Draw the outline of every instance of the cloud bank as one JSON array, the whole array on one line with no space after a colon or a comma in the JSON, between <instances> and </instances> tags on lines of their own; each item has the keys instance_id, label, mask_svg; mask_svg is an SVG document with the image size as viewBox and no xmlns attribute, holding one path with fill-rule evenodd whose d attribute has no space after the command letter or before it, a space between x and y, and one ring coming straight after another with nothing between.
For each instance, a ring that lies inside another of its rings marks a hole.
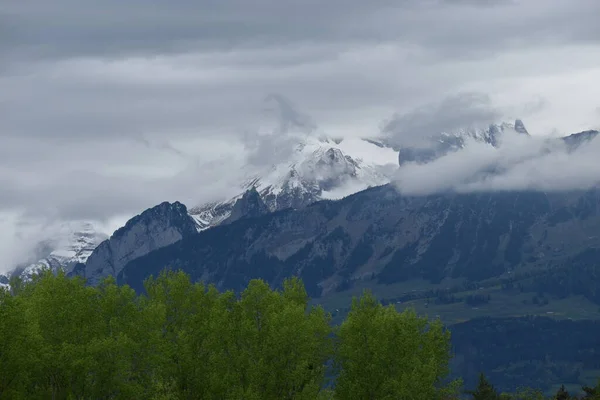
<instances>
[{"instance_id":1,"label":"cloud bank","mask_svg":"<svg viewBox=\"0 0 600 400\"><path fill-rule=\"evenodd\" d=\"M292 130L296 136L311 131L337 137L378 135L381 128L395 137L418 140L429 131L451 129L465 123L478 124L490 119L524 119L533 135L576 132L599 125L600 71L600 34L594 17L600 13L600 3L594 0L468 1L435 0L392 2L388 0L305 2L261 0L250 3L239 0L105 1L101 4L88 0L33 1L0 3L0 174L0 211L24 207L26 214L65 219L106 219L136 212L164 200L179 200L194 204L225 195L245 164L270 164L286 158ZM264 97L269 96L288 123L265 128ZM290 99L305 115L290 115L284 99ZM413 111L434 117L430 120L406 116ZM427 108L437 101L439 109Z\"/></svg>"},{"instance_id":2,"label":"cloud bank","mask_svg":"<svg viewBox=\"0 0 600 400\"><path fill-rule=\"evenodd\" d=\"M508 131L503 134L501 143L496 147L473 140L468 141L463 149L449 153L427 164L407 163L400 167L394 183L401 193L411 195L425 195L449 192L530 191L561 191L584 190L596 187L600 184L600 164L596 161L600 150L600 139L595 138L572 150L561 140L520 135Z\"/></svg>"},{"instance_id":3,"label":"cloud bank","mask_svg":"<svg viewBox=\"0 0 600 400\"><path fill-rule=\"evenodd\" d=\"M421 106L410 112L402 114L395 113L390 120L386 121L382 128L382 133L392 143L398 146L425 146L432 140L433 136L443 132L452 132L462 129L483 129L502 118L502 113L492 105L489 95L484 93L468 92L449 96L441 101Z\"/></svg>"}]
</instances>

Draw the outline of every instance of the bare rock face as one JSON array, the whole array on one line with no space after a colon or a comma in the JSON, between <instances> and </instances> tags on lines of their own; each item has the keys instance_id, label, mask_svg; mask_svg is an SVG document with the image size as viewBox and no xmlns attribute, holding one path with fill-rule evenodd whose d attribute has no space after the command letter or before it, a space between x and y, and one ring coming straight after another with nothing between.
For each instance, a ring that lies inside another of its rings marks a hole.
<instances>
[{"instance_id":1,"label":"bare rock face","mask_svg":"<svg viewBox=\"0 0 600 400\"><path fill-rule=\"evenodd\" d=\"M9 287L9 278L5 275L0 274L0 290L4 289L4 288L8 289Z\"/></svg>"},{"instance_id":2,"label":"bare rock face","mask_svg":"<svg viewBox=\"0 0 600 400\"><path fill-rule=\"evenodd\" d=\"M562 138L563 141L567 147L568 151L573 151L577 150L580 146L584 145L595 139L598 135L600 131L593 130L589 130L570 135Z\"/></svg>"},{"instance_id":3,"label":"bare rock face","mask_svg":"<svg viewBox=\"0 0 600 400\"><path fill-rule=\"evenodd\" d=\"M95 285L109 275L117 276L124 266L132 260L138 258L158 249L176 242L185 237L196 234L196 222L189 216L185 205L178 202L171 203L164 202L141 213L128 221L125 226L115 231L111 237L100 244L87 259L85 267L79 266L75 272L79 274L83 273L89 284Z\"/></svg>"},{"instance_id":4,"label":"bare rock face","mask_svg":"<svg viewBox=\"0 0 600 400\"><path fill-rule=\"evenodd\" d=\"M529 134L522 120L518 119L517 119L514 124L514 127L515 131L521 134L529 135Z\"/></svg>"},{"instance_id":5,"label":"bare rock face","mask_svg":"<svg viewBox=\"0 0 600 400\"><path fill-rule=\"evenodd\" d=\"M251 218L260 216L268 213L269 209L264 202L254 187L246 192L243 196L236 201L232 209L231 214L222 224L226 224L244 218Z\"/></svg>"},{"instance_id":6,"label":"bare rock face","mask_svg":"<svg viewBox=\"0 0 600 400\"><path fill-rule=\"evenodd\" d=\"M245 218L204 231L193 237L163 248L129 263L117 278L137 290L143 290L142 283L149 275L155 275L165 268L184 270L194 279L216 284L221 289L242 290L250 279L260 278L277 287L285 277L295 275L302 278L311 297L323 296L362 280L374 280L383 285L415 279L424 279L435 285L449 279L465 279L471 283L509 275L526 267L569 264L571 258L592 247L600 247L600 238L595 234L600 226L600 189L586 192L553 193L531 192L502 192L405 197L388 185L370 189L337 201L323 201L299 210L290 209L254 218Z\"/></svg>"}]
</instances>

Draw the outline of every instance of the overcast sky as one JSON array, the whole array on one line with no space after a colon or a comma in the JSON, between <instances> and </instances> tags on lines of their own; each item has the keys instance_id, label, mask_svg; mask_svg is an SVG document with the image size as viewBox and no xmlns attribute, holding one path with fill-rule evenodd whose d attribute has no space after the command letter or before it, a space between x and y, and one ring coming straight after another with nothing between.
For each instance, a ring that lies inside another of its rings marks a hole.
<instances>
[{"instance_id":1,"label":"overcast sky","mask_svg":"<svg viewBox=\"0 0 600 400\"><path fill-rule=\"evenodd\" d=\"M464 123L522 118L532 135L560 135L600 126L600 0L184 0L2 0L0 8L0 214L13 216L3 219L3 231L10 233L15 214L41 218L118 220L165 200L180 200L189 206L227 194L242 165L252 160L256 133L271 129L275 136L290 128L341 136L375 136L386 130L399 135L420 135L422 130L452 128Z\"/></svg>"}]
</instances>

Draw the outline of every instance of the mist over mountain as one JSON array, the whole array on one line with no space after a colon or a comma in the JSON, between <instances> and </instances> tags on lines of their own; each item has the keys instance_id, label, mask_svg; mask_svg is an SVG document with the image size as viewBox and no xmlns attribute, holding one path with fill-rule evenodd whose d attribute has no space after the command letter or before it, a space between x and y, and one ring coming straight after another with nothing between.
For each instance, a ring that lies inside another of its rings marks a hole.
<instances>
[{"instance_id":1,"label":"mist over mountain","mask_svg":"<svg viewBox=\"0 0 600 400\"><path fill-rule=\"evenodd\" d=\"M191 207L189 213L199 231L224 223L230 223L241 218L257 216L288 208L299 209L323 199L337 199L370 187L382 185L391 182L401 194L409 196L423 196L435 194L527 190L557 191L588 190L596 185L598 172L594 157L599 142L595 139L598 131L587 131L560 139L531 136L520 119L513 123L492 124L482 128L463 128L439 132L422 142L421 153L410 147L391 144L389 134L370 139L350 138L331 139L309 132L307 136L281 131L288 135L286 144L292 151L282 163L249 168L239 186L239 194L224 200ZM84 246L87 250L74 258L38 256L21 267L24 277L43 266L57 269L61 263L69 272L75 263L85 263L88 256L104 236L95 231L92 224L87 223L88 234L72 234L72 241L89 244ZM241 203L252 190L258 195L254 212ZM48 253L58 254L70 251L71 245L66 242L62 246L58 242L50 246ZM85 236L101 238L89 241ZM285 110L292 112L289 104ZM407 159L407 153L415 157ZM153 240L150 235L145 240Z\"/></svg>"},{"instance_id":2,"label":"mist over mountain","mask_svg":"<svg viewBox=\"0 0 600 400\"><path fill-rule=\"evenodd\" d=\"M600 167L596 160L596 155L600 149L600 141L596 139L599 131L586 131L568 136L561 139L531 136L517 131L514 125L503 124L498 128L495 124L483 131L467 131L458 142L453 135L443 135L439 142L428 148L421 149L421 158L418 152L408 153L414 157L403 161L403 152L400 148L400 167L394 181L399 191L406 194L421 195L451 191L462 193L498 191L559 191L586 190L597 186L600 181Z\"/></svg>"},{"instance_id":3,"label":"mist over mountain","mask_svg":"<svg viewBox=\"0 0 600 400\"><path fill-rule=\"evenodd\" d=\"M375 133L364 135L354 132L338 137L326 134L313 117L301 111L287 98L278 94L267 96L265 104L271 107L261 129L245 132L242 157L226 157L202 164L168 142L142 139L145 146L195 166L185 172L185 184L180 186L176 179L164 178L179 188L148 196L142 209L152 206L152 199L184 202L201 230L228 220L235 204L248 189L256 188L269 212L290 208L300 208L322 199L337 199L370 187L393 182L402 194L417 195L454 191L459 192L522 189L551 190L586 188L593 186L596 167L593 161L593 148L584 145L575 155L570 155L581 140L565 140L566 147L559 141L543 135L531 135L522 120L509 123L500 121L501 112L491 104L488 96L476 93L460 93L404 113L396 113ZM36 247L54 235L48 231L47 237L31 235L17 246L6 246L2 262L4 271L37 263L42 266L45 255L35 256ZM77 204L83 215L96 208L97 199L115 195L120 190L103 192L89 201ZM140 177L130 186L134 192L146 192L140 186L150 182ZM75 220L97 226L107 226L107 220ZM122 222L141 210L127 206L131 211L118 217ZM589 131L586 142L596 145L595 131ZM209 184L200 184L207 177L228 175L227 179L208 179ZM46 217L41 216L28 219L42 226ZM84 192L99 192L99 181ZM16 219L12 216L5 230L11 231ZM125 203L115 199L115 206L126 207ZM201 156L204 160L211 152L204 149ZM110 235L112 230L102 229L101 235ZM153 191L162 185L156 182L151 184ZM51 251L63 251L65 246L54 247Z\"/></svg>"}]
</instances>

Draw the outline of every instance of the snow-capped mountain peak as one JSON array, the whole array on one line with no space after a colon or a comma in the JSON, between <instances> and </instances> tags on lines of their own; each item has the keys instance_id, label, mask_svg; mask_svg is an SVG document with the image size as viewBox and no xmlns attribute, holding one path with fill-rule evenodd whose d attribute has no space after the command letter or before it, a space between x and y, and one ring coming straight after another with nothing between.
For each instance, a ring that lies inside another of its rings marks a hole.
<instances>
[{"instance_id":1,"label":"snow-capped mountain peak","mask_svg":"<svg viewBox=\"0 0 600 400\"><path fill-rule=\"evenodd\" d=\"M439 136L441 141L452 139L461 143L467 140L471 139L476 141L483 142L496 146L498 143L501 135L505 133L513 133L527 135L529 134L522 120L518 119L513 123L504 122L497 124L490 124L484 127L470 127L460 128L449 131L441 132Z\"/></svg>"},{"instance_id":2,"label":"snow-capped mountain peak","mask_svg":"<svg viewBox=\"0 0 600 400\"><path fill-rule=\"evenodd\" d=\"M519 118L513 123L503 122L499 124L491 124L485 127L477 126L464 127L442 132L435 134L431 137L428 145L422 147L396 146L399 151L399 164L402 165L409 162L426 163L436 159L448 153L462 149L470 141L488 144L497 148L501 143L504 135L521 135L530 136L523 122Z\"/></svg>"},{"instance_id":3,"label":"snow-capped mountain peak","mask_svg":"<svg viewBox=\"0 0 600 400\"><path fill-rule=\"evenodd\" d=\"M106 234L100 233L96 226L91 222L87 221L77 221L62 224L58 228L53 239L45 241L44 245L49 251L38 260L27 265L19 275L24 279L28 279L36 273L45 268L55 271L62 269L68 272L77 263L84 263L99 243L108 238Z\"/></svg>"},{"instance_id":4,"label":"snow-capped mountain peak","mask_svg":"<svg viewBox=\"0 0 600 400\"><path fill-rule=\"evenodd\" d=\"M230 217L235 203L249 190L256 190L269 212L289 208L301 208L321 199L343 197L371 186L381 185L389 182L393 171L397 166L397 152L391 148L374 140L357 138L347 138L341 139L309 136L298 140L290 157L283 162L247 173L240 184L240 193L232 198L218 202L191 208L190 213L197 223L199 230L231 221Z\"/></svg>"}]
</instances>

